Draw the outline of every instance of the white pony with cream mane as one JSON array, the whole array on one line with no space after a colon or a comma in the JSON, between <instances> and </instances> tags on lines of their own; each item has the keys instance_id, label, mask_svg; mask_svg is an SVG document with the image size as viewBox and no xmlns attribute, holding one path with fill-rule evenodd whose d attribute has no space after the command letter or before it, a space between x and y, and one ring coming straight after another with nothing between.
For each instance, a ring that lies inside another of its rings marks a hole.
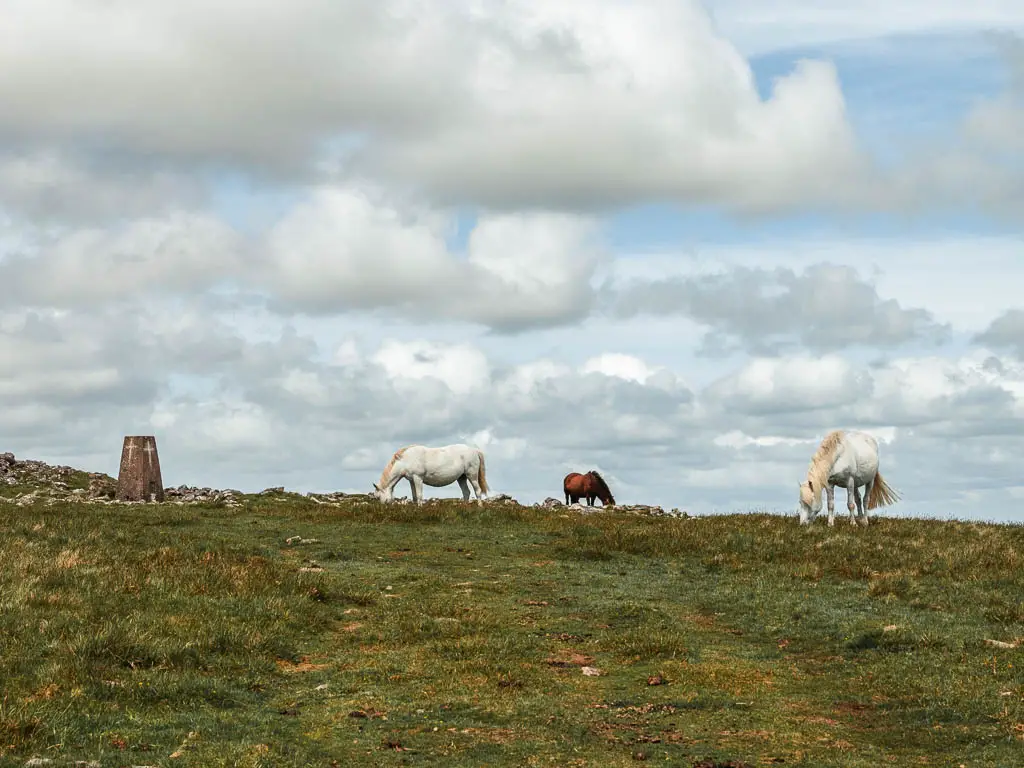
<instances>
[{"instance_id":1,"label":"white pony with cream mane","mask_svg":"<svg viewBox=\"0 0 1024 768\"><path fill-rule=\"evenodd\" d=\"M877 440L866 432L835 430L826 435L810 462L806 480L800 484L800 524L809 524L822 509L821 494L823 488L827 494L828 526L834 526L834 490L836 486L846 487L851 524L858 524L854 512L856 505L861 525L868 525L868 510L893 504L899 499L899 495L887 485L879 470L879 454ZM858 487L865 487L863 502Z\"/></svg>"},{"instance_id":2,"label":"white pony with cream mane","mask_svg":"<svg viewBox=\"0 0 1024 768\"><path fill-rule=\"evenodd\" d=\"M373 497L385 502L392 502L394 486L403 478L408 479L412 490L412 498L415 503L423 503L423 486L443 487L457 481L461 488L464 500L468 502L470 498L469 485L473 488L477 502L481 504L489 491L486 480L484 453L479 449L462 443L440 447L428 447L421 445L410 445L396 451L384 469L378 482L374 484Z\"/></svg>"}]
</instances>

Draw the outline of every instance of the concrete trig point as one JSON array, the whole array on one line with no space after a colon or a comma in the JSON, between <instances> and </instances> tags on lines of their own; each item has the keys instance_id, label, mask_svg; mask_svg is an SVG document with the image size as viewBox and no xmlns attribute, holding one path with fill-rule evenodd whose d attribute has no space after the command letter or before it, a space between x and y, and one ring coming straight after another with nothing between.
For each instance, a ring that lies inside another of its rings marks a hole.
<instances>
[{"instance_id":1,"label":"concrete trig point","mask_svg":"<svg viewBox=\"0 0 1024 768\"><path fill-rule=\"evenodd\" d=\"M164 493L158 455L154 436L126 436L124 439L117 486L116 499L124 501L164 501Z\"/></svg>"}]
</instances>

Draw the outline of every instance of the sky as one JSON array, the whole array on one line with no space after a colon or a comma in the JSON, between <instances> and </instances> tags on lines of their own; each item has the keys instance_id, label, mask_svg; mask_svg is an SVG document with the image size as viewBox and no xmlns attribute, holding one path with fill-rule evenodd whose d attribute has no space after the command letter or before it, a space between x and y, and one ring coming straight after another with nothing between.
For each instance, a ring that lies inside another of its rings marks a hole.
<instances>
[{"instance_id":1,"label":"sky","mask_svg":"<svg viewBox=\"0 0 1024 768\"><path fill-rule=\"evenodd\" d=\"M879 439L881 472L903 499L882 515L1020 521L1024 492L1024 6L1017 0L849 2L834 0L451 0L441 5L420 0L177 0L8 0L0 27L0 451L116 474L124 434L156 435L165 485L367 492L394 450L408 444L472 443L484 450L491 489L529 503L560 496L565 473L599 469L620 503L655 504L699 514L758 511L794 514L810 455L830 429L862 429ZM459 496L454 486L427 490L428 497Z\"/></svg>"}]
</instances>

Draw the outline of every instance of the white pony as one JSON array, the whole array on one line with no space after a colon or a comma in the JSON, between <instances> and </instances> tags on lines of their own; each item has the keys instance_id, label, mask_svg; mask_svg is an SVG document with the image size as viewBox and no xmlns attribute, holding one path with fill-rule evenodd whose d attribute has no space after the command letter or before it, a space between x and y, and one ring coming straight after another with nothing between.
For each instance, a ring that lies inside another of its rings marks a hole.
<instances>
[{"instance_id":1,"label":"white pony","mask_svg":"<svg viewBox=\"0 0 1024 768\"><path fill-rule=\"evenodd\" d=\"M862 525L868 525L868 510L892 504L899 499L899 495L887 485L879 471L879 454L877 441L869 434L857 431L835 430L826 435L810 462L806 480L800 484L800 524L809 524L821 510L821 492L824 487L827 495L828 525L834 526L834 488L838 486L846 487L851 524L856 525L858 520L854 517L855 503ZM863 503L858 489L859 485L865 487Z\"/></svg>"},{"instance_id":2,"label":"white pony","mask_svg":"<svg viewBox=\"0 0 1024 768\"><path fill-rule=\"evenodd\" d=\"M396 451L384 469L378 482L374 484L373 497L385 502L393 501L393 488L403 478L408 479L412 490L412 498L415 503L423 503L423 484L435 487L446 486L458 480L465 502L470 498L469 485L472 485L478 503L482 503L489 490L486 480L484 455L480 449L463 444L456 444L435 448L418 445L410 445Z\"/></svg>"}]
</instances>

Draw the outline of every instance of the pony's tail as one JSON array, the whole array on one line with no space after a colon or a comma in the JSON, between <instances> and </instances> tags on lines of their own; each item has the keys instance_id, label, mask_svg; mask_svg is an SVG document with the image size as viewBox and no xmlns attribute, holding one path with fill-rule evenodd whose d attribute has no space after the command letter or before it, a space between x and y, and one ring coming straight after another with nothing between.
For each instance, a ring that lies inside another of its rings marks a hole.
<instances>
[{"instance_id":1,"label":"pony's tail","mask_svg":"<svg viewBox=\"0 0 1024 768\"><path fill-rule=\"evenodd\" d=\"M486 481L485 462L483 451L478 451L479 461L480 462L479 469L478 482L484 494L488 494L490 489L489 488Z\"/></svg>"},{"instance_id":2,"label":"pony's tail","mask_svg":"<svg viewBox=\"0 0 1024 768\"><path fill-rule=\"evenodd\" d=\"M899 494L887 484L880 473L877 472L867 499L867 509L875 509L879 507L891 505L900 499Z\"/></svg>"}]
</instances>

